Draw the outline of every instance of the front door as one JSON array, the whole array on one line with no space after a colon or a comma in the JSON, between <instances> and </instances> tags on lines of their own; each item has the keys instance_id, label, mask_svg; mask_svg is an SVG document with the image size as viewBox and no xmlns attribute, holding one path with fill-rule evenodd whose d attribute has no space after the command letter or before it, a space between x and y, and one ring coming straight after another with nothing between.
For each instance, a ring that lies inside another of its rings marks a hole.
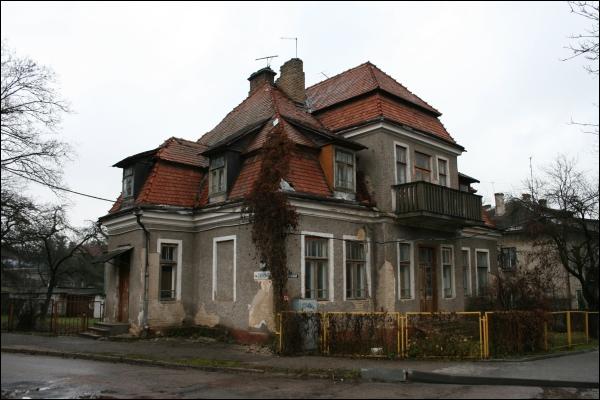
<instances>
[{"instance_id":1,"label":"front door","mask_svg":"<svg viewBox=\"0 0 600 400\"><path fill-rule=\"evenodd\" d=\"M420 308L421 312L433 312L437 311L437 292L435 260L435 255L434 248L421 246L419 249L419 269L420 283L419 287L420 297Z\"/></svg>"},{"instance_id":2,"label":"front door","mask_svg":"<svg viewBox=\"0 0 600 400\"><path fill-rule=\"evenodd\" d=\"M128 314L129 298L129 263L121 262L118 267L119 271L119 295L118 318L118 322L128 322L129 318Z\"/></svg>"}]
</instances>

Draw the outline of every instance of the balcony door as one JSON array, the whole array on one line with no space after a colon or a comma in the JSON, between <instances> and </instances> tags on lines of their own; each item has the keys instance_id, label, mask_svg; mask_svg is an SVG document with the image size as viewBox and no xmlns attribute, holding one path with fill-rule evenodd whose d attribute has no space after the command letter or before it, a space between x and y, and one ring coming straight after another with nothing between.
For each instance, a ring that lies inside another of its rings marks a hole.
<instances>
[{"instance_id":1,"label":"balcony door","mask_svg":"<svg viewBox=\"0 0 600 400\"><path fill-rule=\"evenodd\" d=\"M419 246L419 285L420 307L420 312L437 312L437 284L435 262L435 252L433 247Z\"/></svg>"}]
</instances>

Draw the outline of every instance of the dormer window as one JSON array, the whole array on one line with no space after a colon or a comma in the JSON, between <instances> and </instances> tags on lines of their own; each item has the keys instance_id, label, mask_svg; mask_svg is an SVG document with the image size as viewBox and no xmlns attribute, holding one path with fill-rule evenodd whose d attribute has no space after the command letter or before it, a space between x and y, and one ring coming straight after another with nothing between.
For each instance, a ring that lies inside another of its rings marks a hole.
<instances>
[{"instance_id":1,"label":"dormer window","mask_svg":"<svg viewBox=\"0 0 600 400\"><path fill-rule=\"evenodd\" d=\"M133 188L134 190L134 183L133 168L131 167L127 167L129 168L124 168L123 173L123 186L122 190L124 199L125 198L132 197L134 193Z\"/></svg>"},{"instance_id":2,"label":"dormer window","mask_svg":"<svg viewBox=\"0 0 600 400\"><path fill-rule=\"evenodd\" d=\"M335 154L335 188L339 190L354 192L355 188L355 160L354 153L352 152L339 149L336 149Z\"/></svg>"},{"instance_id":3,"label":"dormer window","mask_svg":"<svg viewBox=\"0 0 600 400\"><path fill-rule=\"evenodd\" d=\"M210 163L210 194L212 195L224 193L226 191L225 168L225 160L224 156L218 156L220 157L211 158Z\"/></svg>"}]
</instances>

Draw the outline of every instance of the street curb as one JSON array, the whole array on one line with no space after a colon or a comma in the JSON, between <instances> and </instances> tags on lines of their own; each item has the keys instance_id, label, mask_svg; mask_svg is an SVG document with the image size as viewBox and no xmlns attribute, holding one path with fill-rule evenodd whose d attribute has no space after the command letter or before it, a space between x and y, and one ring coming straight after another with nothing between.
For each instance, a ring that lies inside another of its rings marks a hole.
<instances>
[{"instance_id":1,"label":"street curb","mask_svg":"<svg viewBox=\"0 0 600 400\"><path fill-rule=\"evenodd\" d=\"M526 357L515 359L490 359L478 360L484 362L526 362L542 360L546 359L557 358L566 356L582 354L597 351L600 349L598 348L590 348L592 349L587 349L571 351L566 351L549 354L538 355L534 356Z\"/></svg>"},{"instance_id":2,"label":"street curb","mask_svg":"<svg viewBox=\"0 0 600 400\"><path fill-rule=\"evenodd\" d=\"M479 376L466 376L442 374L408 370L407 375L407 382L431 383L446 384L471 385L491 385L514 386L558 387L590 388L595 389L599 387L599 382L573 381L550 380L536 379L512 378L489 377Z\"/></svg>"},{"instance_id":3,"label":"street curb","mask_svg":"<svg viewBox=\"0 0 600 400\"><path fill-rule=\"evenodd\" d=\"M299 370L295 370L277 369L272 367L262 368L236 367L194 365L156 360L142 359L91 353L66 352L58 351L23 348L17 348L1 347L0 352L5 353L24 354L88 360L148 366L163 367L181 369L193 369L211 372L250 373L301 379L306 378L331 379L336 376L330 373L306 372Z\"/></svg>"}]
</instances>

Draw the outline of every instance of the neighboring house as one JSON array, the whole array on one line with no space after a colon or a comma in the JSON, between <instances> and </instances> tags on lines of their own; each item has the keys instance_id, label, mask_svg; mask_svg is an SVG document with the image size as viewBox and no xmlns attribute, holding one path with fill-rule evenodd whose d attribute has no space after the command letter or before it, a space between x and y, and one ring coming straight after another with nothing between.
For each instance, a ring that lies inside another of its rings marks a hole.
<instances>
[{"instance_id":1,"label":"neighboring house","mask_svg":"<svg viewBox=\"0 0 600 400\"><path fill-rule=\"evenodd\" d=\"M469 185L478 181L458 172L457 160L464 150L439 121L441 113L369 62L305 89L302 60L293 58L282 65L279 79L268 66L250 75L250 94L216 126L195 142L171 137L158 147L126 158L114 165L123 169L123 192L107 215L100 219L109 232L109 253L105 256L106 272L107 315L110 320L130 323L134 334L146 326L154 329L181 324L224 325L241 332L257 329L274 330L271 282L254 275L262 267L251 238L251 228L239 212L245 196L254 188L263 160L262 148L271 130L278 128L295 144L288 175L280 185L299 215L299 227L287 238L289 278L286 292L291 306L301 299L322 311L421 311L464 310L467 297L485 293L491 272L495 272L498 232L482 210L481 199Z\"/></svg>"},{"instance_id":2,"label":"neighboring house","mask_svg":"<svg viewBox=\"0 0 600 400\"><path fill-rule=\"evenodd\" d=\"M534 237L527 231L528 213L522 203L531 201L530 195L523 194L521 200L505 201L504 193L495 193L495 208L490 211L495 224L502 232L502 237L499 241L498 258L498 264L500 272L506 274L511 274L523 268L530 269L537 267L543 268L545 278L552 281L547 295L552 301L552 306L556 309L581 309L585 308L584 300L581 291L581 282L567 272L557 257L553 257L542 244L548 238L540 237ZM558 211L547 208L548 213ZM539 203L544 204L543 199Z\"/></svg>"}]
</instances>

